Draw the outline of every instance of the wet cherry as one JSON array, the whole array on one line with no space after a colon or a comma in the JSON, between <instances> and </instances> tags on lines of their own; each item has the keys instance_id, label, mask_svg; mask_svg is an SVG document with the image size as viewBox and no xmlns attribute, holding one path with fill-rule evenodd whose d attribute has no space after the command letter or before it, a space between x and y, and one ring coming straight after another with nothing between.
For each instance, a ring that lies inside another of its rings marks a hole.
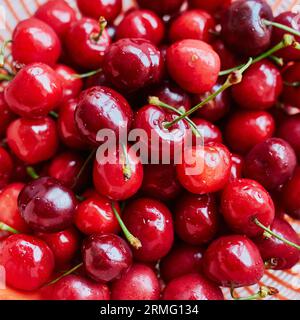
<instances>
[{"instance_id":1,"label":"wet cherry","mask_svg":"<svg viewBox=\"0 0 300 320\"><path fill-rule=\"evenodd\" d=\"M235 154L232 154L231 157L232 162L230 178L229 179L230 181L242 178L242 174L244 165L244 158L239 155Z\"/></svg>"},{"instance_id":2,"label":"wet cherry","mask_svg":"<svg viewBox=\"0 0 300 320\"><path fill-rule=\"evenodd\" d=\"M300 107L300 99L299 97L300 87L298 84L300 80L299 72L300 68L300 64L299 62L295 62L287 67L284 71L283 74L283 79L285 82L285 84L283 88L282 96L282 100L284 103L292 106L299 109Z\"/></svg>"},{"instance_id":3,"label":"wet cherry","mask_svg":"<svg viewBox=\"0 0 300 320\"><path fill-rule=\"evenodd\" d=\"M197 128L200 133L201 137L203 140L204 144L206 144L210 142L213 142L222 143L223 137L222 139L222 134L220 130L217 126L210 122L204 119L200 118L194 118L192 119ZM196 144L196 140L195 138L195 142ZM195 136L194 133L193 136Z\"/></svg>"}]
</instances>

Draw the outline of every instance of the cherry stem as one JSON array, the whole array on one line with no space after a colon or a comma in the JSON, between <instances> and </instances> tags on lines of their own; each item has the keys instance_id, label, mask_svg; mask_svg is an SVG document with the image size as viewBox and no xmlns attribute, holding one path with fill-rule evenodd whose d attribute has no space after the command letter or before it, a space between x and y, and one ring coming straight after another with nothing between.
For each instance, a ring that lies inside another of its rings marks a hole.
<instances>
[{"instance_id":1,"label":"cherry stem","mask_svg":"<svg viewBox=\"0 0 300 320\"><path fill-rule=\"evenodd\" d=\"M300 86L300 82L288 82L284 81L284 85L292 87L299 87Z\"/></svg>"},{"instance_id":2,"label":"cherry stem","mask_svg":"<svg viewBox=\"0 0 300 320\"><path fill-rule=\"evenodd\" d=\"M45 285L46 286L52 285L59 281L60 280L68 275L69 275L73 273L83 266L83 263L82 262L80 263L71 269L65 272L60 276L50 282Z\"/></svg>"},{"instance_id":3,"label":"cherry stem","mask_svg":"<svg viewBox=\"0 0 300 320\"><path fill-rule=\"evenodd\" d=\"M129 161L128 154L125 144L122 144L122 149L123 153L125 160L124 158L123 169L123 174L126 181L130 179L132 174L130 165Z\"/></svg>"},{"instance_id":4,"label":"cherry stem","mask_svg":"<svg viewBox=\"0 0 300 320\"><path fill-rule=\"evenodd\" d=\"M0 74L0 81L9 81L13 79L13 76L8 74Z\"/></svg>"},{"instance_id":5,"label":"cherry stem","mask_svg":"<svg viewBox=\"0 0 300 320\"><path fill-rule=\"evenodd\" d=\"M4 66L5 62L5 51L8 45L8 44L12 43L12 40L8 40L4 41L4 42L0 50L0 67L2 68Z\"/></svg>"},{"instance_id":6,"label":"cherry stem","mask_svg":"<svg viewBox=\"0 0 300 320\"><path fill-rule=\"evenodd\" d=\"M292 28L280 23L263 19L263 23L268 26L272 26L283 30L288 32L296 36L300 37L300 32Z\"/></svg>"},{"instance_id":7,"label":"cherry stem","mask_svg":"<svg viewBox=\"0 0 300 320\"><path fill-rule=\"evenodd\" d=\"M269 58L270 59L279 66L282 67L284 65L284 61L283 59L273 55L269 56Z\"/></svg>"},{"instance_id":8,"label":"cherry stem","mask_svg":"<svg viewBox=\"0 0 300 320\"><path fill-rule=\"evenodd\" d=\"M7 231L14 234L19 234L20 232L6 224L2 222L0 222L0 230L5 231Z\"/></svg>"},{"instance_id":9,"label":"cherry stem","mask_svg":"<svg viewBox=\"0 0 300 320\"><path fill-rule=\"evenodd\" d=\"M188 111L182 114L178 117L172 121L165 124L164 127L167 129L179 121L190 115L209 102L214 99L222 92L233 85L240 83L242 80L242 75L245 70L252 64L253 59L251 58L250 57L248 63L244 65L238 70L236 70L228 75L227 79L221 87L201 102L192 108Z\"/></svg>"},{"instance_id":10,"label":"cherry stem","mask_svg":"<svg viewBox=\"0 0 300 320\"><path fill-rule=\"evenodd\" d=\"M99 68L99 69L91 71L86 73L80 74L73 74L72 77L76 79L82 79L90 77L95 75L101 72L102 72L102 68Z\"/></svg>"},{"instance_id":11,"label":"cherry stem","mask_svg":"<svg viewBox=\"0 0 300 320\"><path fill-rule=\"evenodd\" d=\"M26 168L26 169L27 174L33 179L35 179L33 180L39 179L39 175L38 175L33 167L29 166Z\"/></svg>"},{"instance_id":12,"label":"cherry stem","mask_svg":"<svg viewBox=\"0 0 300 320\"><path fill-rule=\"evenodd\" d=\"M236 297L236 295L234 291L234 288L231 288L230 293L231 293L231 297L235 300L250 300L263 299L267 297L267 296L271 296L276 294L279 292L276 288L267 286L261 286L258 291L258 292L254 294L247 297Z\"/></svg>"},{"instance_id":13,"label":"cherry stem","mask_svg":"<svg viewBox=\"0 0 300 320\"><path fill-rule=\"evenodd\" d=\"M99 22L100 30L98 34L95 34L91 35L91 39L95 41L96 42L98 42L100 39L103 33L103 32L107 25L107 20L102 16L99 18Z\"/></svg>"},{"instance_id":14,"label":"cherry stem","mask_svg":"<svg viewBox=\"0 0 300 320\"><path fill-rule=\"evenodd\" d=\"M300 250L300 246L295 243L292 242L282 237L274 232L269 228L265 226L256 218L253 219L255 220L253 220L256 225L261 228L265 231L267 237L271 237L272 236L283 242L288 245L293 247L299 250Z\"/></svg>"},{"instance_id":15,"label":"cherry stem","mask_svg":"<svg viewBox=\"0 0 300 320\"><path fill-rule=\"evenodd\" d=\"M111 203L111 207L116 217L123 232L126 238L131 245L136 249L138 249L142 247L142 245L139 239L132 235L125 225L115 207L113 203Z\"/></svg>"},{"instance_id":16,"label":"cherry stem","mask_svg":"<svg viewBox=\"0 0 300 320\"><path fill-rule=\"evenodd\" d=\"M59 116L58 113L55 112L55 111L51 111L50 110L49 115L55 119L58 119Z\"/></svg>"}]
</instances>

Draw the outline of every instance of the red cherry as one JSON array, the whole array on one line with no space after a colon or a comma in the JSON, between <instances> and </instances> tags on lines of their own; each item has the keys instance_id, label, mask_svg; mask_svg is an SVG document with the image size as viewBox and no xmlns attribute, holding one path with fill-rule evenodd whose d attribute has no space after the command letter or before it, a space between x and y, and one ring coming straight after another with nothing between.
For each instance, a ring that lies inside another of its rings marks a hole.
<instances>
[{"instance_id":1,"label":"red cherry","mask_svg":"<svg viewBox=\"0 0 300 320\"><path fill-rule=\"evenodd\" d=\"M13 167L13 163L11 157L7 151L2 147L0 145L0 189L2 189L9 181L12 175Z\"/></svg>"},{"instance_id":2,"label":"red cherry","mask_svg":"<svg viewBox=\"0 0 300 320\"><path fill-rule=\"evenodd\" d=\"M300 86L296 85L297 86L293 86L293 82L297 84L300 80L299 74L300 70L300 62L296 62L291 65L287 67L283 73L283 78L285 82L285 83L289 83L291 85L284 85L282 95L282 99L285 104L288 104L294 107L299 109L300 107L300 97L299 99Z\"/></svg>"},{"instance_id":3,"label":"red cherry","mask_svg":"<svg viewBox=\"0 0 300 320\"><path fill-rule=\"evenodd\" d=\"M204 42L199 40L186 39L175 43L168 48L167 53L167 65L170 75L177 84L190 93L200 94L205 92L211 90L217 81L220 70L220 60L218 55L212 48L211 46Z\"/></svg>"},{"instance_id":4,"label":"red cherry","mask_svg":"<svg viewBox=\"0 0 300 320\"><path fill-rule=\"evenodd\" d=\"M195 273L191 273L179 277L172 280L166 287L163 294L163 300L224 300L223 294L220 288L210 281L205 279L202 275Z\"/></svg>"},{"instance_id":5,"label":"red cherry","mask_svg":"<svg viewBox=\"0 0 300 320\"><path fill-rule=\"evenodd\" d=\"M172 247L173 241L173 226L171 213L165 205L159 201L148 198L141 198L133 201L125 207L123 214L123 220L129 231L141 241L142 247L138 249L133 249L134 258L139 261L150 262L158 260L166 255Z\"/></svg>"},{"instance_id":6,"label":"red cherry","mask_svg":"<svg viewBox=\"0 0 300 320\"><path fill-rule=\"evenodd\" d=\"M28 64L40 62L53 66L57 61L61 53L61 46L59 38L51 27L39 19L33 18L29 18L18 23L12 35L12 54L14 61L20 64Z\"/></svg>"},{"instance_id":7,"label":"red cherry","mask_svg":"<svg viewBox=\"0 0 300 320\"><path fill-rule=\"evenodd\" d=\"M253 237L263 233L265 231L257 226L253 220L256 219L265 226L269 226L273 222L275 214L274 204L270 195L260 184L255 181L247 179L239 179L231 182L223 190L221 202L221 211L229 227L235 232L244 234L250 237Z\"/></svg>"},{"instance_id":8,"label":"red cherry","mask_svg":"<svg viewBox=\"0 0 300 320\"><path fill-rule=\"evenodd\" d=\"M220 130L217 126L210 122L204 119L200 118L194 118L192 119L198 130L199 131L205 145L206 143L213 142L222 143L222 134ZM194 139L194 145L196 145L196 139Z\"/></svg>"},{"instance_id":9,"label":"red cherry","mask_svg":"<svg viewBox=\"0 0 300 320\"><path fill-rule=\"evenodd\" d=\"M0 243L0 264L5 268L6 276L6 281L8 285L16 289L30 291L36 290L37 289L48 281L54 269L54 261L53 254L48 246L43 241L28 235L23 235L12 235Z\"/></svg>"},{"instance_id":10,"label":"red cherry","mask_svg":"<svg viewBox=\"0 0 300 320\"><path fill-rule=\"evenodd\" d=\"M178 12L182 5L184 1L185 0L137 0L139 6L143 8L149 9L161 15L172 14Z\"/></svg>"},{"instance_id":11,"label":"red cherry","mask_svg":"<svg viewBox=\"0 0 300 320\"><path fill-rule=\"evenodd\" d=\"M221 61L221 69L224 70L230 69L236 67L238 64L238 60L236 56L226 47L224 43L221 39L218 39L211 43L211 44L213 48L219 56Z\"/></svg>"},{"instance_id":12,"label":"red cherry","mask_svg":"<svg viewBox=\"0 0 300 320\"><path fill-rule=\"evenodd\" d=\"M47 115L51 110L55 109L61 101L62 97L62 87L60 79L53 69L45 64L39 63L35 63L27 66L20 70L15 77L9 84L4 93L5 95L5 99L11 110L21 116L32 118Z\"/></svg>"},{"instance_id":13,"label":"red cherry","mask_svg":"<svg viewBox=\"0 0 300 320\"><path fill-rule=\"evenodd\" d=\"M188 0L189 6L192 8L196 8L205 10L211 13L214 13L219 10L229 6L229 4L233 1L231 0L212 0L208 1L204 0Z\"/></svg>"},{"instance_id":14,"label":"red cherry","mask_svg":"<svg viewBox=\"0 0 300 320\"><path fill-rule=\"evenodd\" d=\"M236 287L249 286L257 283L262 277L264 273L264 265L258 249L252 241L245 236L237 235L230 235L228 236L220 237L211 244L210 245L204 254L203 261L203 271L207 277L219 285L229 287Z\"/></svg>"},{"instance_id":15,"label":"red cherry","mask_svg":"<svg viewBox=\"0 0 300 320\"><path fill-rule=\"evenodd\" d=\"M45 117L35 119L25 119L21 118L14 121L10 124L7 130L7 142L9 146L19 159L29 164L35 164L50 159L56 152L58 145L58 139L55 122L51 118Z\"/></svg>"},{"instance_id":16,"label":"red cherry","mask_svg":"<svg viewBox=\"0 0 300 320\"><path fill-rule=\"evenodd\" d=\"M122 275L120 279L115 280L112 285L111 292L111 296L112 300L159 300L160 296L160 288L158 279L156 275L153 270L149 267L143 264L133 264L127 272Z\"/></svg>"},{"instance_id":17,"label":"red cherry","mask_svg":"<svg viewBox=\"0 0 300 320\"><path fill-rule=\"evenodd\" d=\"M73 8L69 6L67 2L63 0L51 0L41 5L35 13L35 17L43 21L53 28L62 41L70 26L73 22L77 20L76 16L76 12Z\"/></svg>"},{"instance_id":18,"label":"red cherry","mask_svg":"<svg viewBox=\"0 0 300 320\"><path fill-rule=\"evenodd\" d=\"M101 282L108 282L120 277L131 265L132 261L132 255L129 247L123 239L113 234L109 234L105 235L91 235L85 242L82 250L83 254L83 262L87 275L96 281Z\"/></svg>"},{"instance_id":19,"label":"red cherry","mask_svg":"<svg viewBox=\"0 0 300 320\"><path fill-rule=\"evenodd\" d=\"M231 157L232 163L231 170L231 174L229 180L231 181L242 178L242 174L244 165L244 159L240 156L236 154L232 154Z\"/></svg>"},{"instance_id":20,"label":"red cherry","mask_svg":"<svg viewBox=\"0 0 300 320\"><path fill-rule=\"evenodd\" d=\"M2 92L0 92L0 137L2 137L5 133L7 128L10 123L15 117L14 115L8 106L4 98L4 93Z\"/></svg>"}]
</instances>

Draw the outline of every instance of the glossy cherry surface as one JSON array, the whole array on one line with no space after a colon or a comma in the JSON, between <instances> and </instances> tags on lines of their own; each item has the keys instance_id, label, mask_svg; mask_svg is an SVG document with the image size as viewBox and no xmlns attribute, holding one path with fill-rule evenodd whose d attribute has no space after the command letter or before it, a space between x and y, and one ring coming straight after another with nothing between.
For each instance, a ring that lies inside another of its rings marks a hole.
<instances>
[{"instance_id":1,"label":"glossy cherry surface","mask_svg":"<svg viewBox=\"0 0 300 320\"><path fill-rule=\"evenodd\" d=\"M7 151L2 147L0 145L0 189L2 189L9 181L12 175L13 167L13 162L11 157Z\"/></svg>"},{"instance_id":2,"label":"glossy cherry surface","mask_svg":"<svg viewBox=\"0 0 300 320\"><path fill-rule=\"evenodd\" d=\"M202 0L188 0L189 7L193 8L197 8L205 10L211 13L215 13L219 11L224 8L228 7L232 0L212 0L208 1Z\"/></svg>"},{"instance_id":3,"label":"glossy cherry surface","mask_svg":"<svg viewBox=\"0 0 300 320\"><path fill-rule=\"evenodd\" d=\"M161 15L170 14L172 14L178 12L184 1L185 0L139 0L137 1L140 7L149 9Z\"/></svg>"},{"instance_id":4,"label":"glossy cherry surface","mask_svg":"<svg viewBox=\"0 0 300 320\"><path fill-rule=\"evenodd\" d=\"M2 137L4 135L9 124L14 118L15 116L8 106L4 98L4 94L2 91L0 94L0 137Z\"/></svg>"},{"instance_id":5,"label":"glossy cherry surface","mask_svg":"<svg viewBox=\"0 0 300 320\"><path fill-rule=\"evenodd\" d=\"M204 119L200 118L197 117L192 119L198 130L199 131L205 145L206 144L212 142L222 143L223 137L222 139L222 134L220 130L217 126L210 122ZM195 142L196 144L196 140L195 138ZM193 136L195 137L194 133Z\"/></svg>"},{"instance_id":6,"label":"glossy cherry surface","mask_svg":"<svg viewBox=\"0 0 300 320\"><path fill-rule=\"evenodd\" d=\"M286 83L291 85L284 85L284 86L282 94L282 100L283 102L292 106L299 109L300 107L300 100L299 96L300 88L298 85L294 86L293 87L293 83L296 83L300 81L299 70L300 72L300 64L299 62L295 62L286 68L283 73L283 79Z\"/></svg>"},{"instance_id":7,"label":"glossy cherry surface","mask_svg":"<svg viewBox=\"0 0 300 320\"><path fill-rule=\"evenodd\" d=\"M244 165L244 158L237 154L232 154L231 157L232 162L230 178L229 179L230 181L242 178L242 174Z\"/></svg>"}]
</instances>

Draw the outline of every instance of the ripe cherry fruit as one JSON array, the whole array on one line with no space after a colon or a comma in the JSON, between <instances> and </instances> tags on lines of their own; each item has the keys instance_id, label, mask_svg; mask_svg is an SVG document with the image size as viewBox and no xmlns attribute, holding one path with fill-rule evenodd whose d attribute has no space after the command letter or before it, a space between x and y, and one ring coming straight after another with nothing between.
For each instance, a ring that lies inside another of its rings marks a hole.
<instances>
[{"instance_id":1,"label":"ripe cherry fruit","mask_svg":"<svg viewBox=\"0 0 300 320\"><path fill-rule=\"evenodd\" d=\"M4 98L4 92L0 92L0 136L1 138L4 134L5 135L7 127L14 118L15 116L8 106Z\"/></svg>"},{"instance_id":2,"label":"ripe cherry fruit","mask_svg":"<svg viewBox=\"0 0 300 320\"><path fill-rule=\"evenodd\" d=\"M2 147L0 145L0 189L2 189L9 181L12 175L13 167L13 163L11 157L7 151Z\"/></svg>"},{"instance_id":3,"label":"ripe cherry fruit","mask_svg":"<svg viewBox=\"0 0 300 320\"><path fill-rule=\"evenodd\" d=\"M137 0L138 4L140 7L149 9L159 14L160 15L172 14L178 12L182 5L184 1L185 0Z\"/></svg>"}]
</instances>

